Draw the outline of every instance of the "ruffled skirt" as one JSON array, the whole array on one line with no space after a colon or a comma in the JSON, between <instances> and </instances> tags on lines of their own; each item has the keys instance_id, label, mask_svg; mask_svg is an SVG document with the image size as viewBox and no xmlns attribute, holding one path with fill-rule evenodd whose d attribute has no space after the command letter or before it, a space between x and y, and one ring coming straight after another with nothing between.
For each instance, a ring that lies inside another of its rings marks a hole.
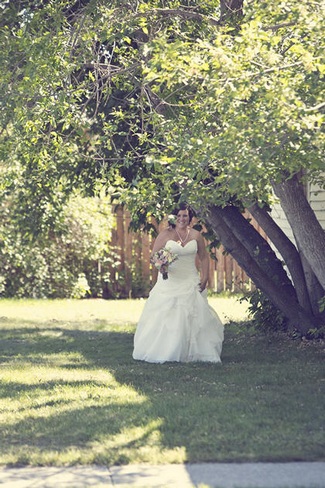
<instances>
[{"instance_id":1,"label":"ruffled skirt","mask_svg":"<svg viewBox=\"0 0 325 488\"><path fill-rule=\"evenodd\" d=\"M164 281L159 277L158 282L152 290L146 303L135 332L133 358L139 360L155 363L163 363L169 361L186 362L199 361L216 363L221 361L221 353L224 334L224 328L217 314L208 303L206 291L200 293L197 283L192 282L175 288L168 280Z\"/></svg>"}]
</instances>

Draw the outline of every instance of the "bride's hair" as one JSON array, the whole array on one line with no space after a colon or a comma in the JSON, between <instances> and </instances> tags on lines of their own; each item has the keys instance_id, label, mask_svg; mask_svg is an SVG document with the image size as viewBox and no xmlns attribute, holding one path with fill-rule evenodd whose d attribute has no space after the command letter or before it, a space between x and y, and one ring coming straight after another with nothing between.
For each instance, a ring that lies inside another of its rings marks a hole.
<instances>
[{"instance_id":1,"label":"bride's hair","mask_svg":"<svg viewBox=\"0 0 325 488\"><path fill-rule=\"evenodd\" d=\"M171 215L177 216L178 212L181 210L188 210L189 216L189 221L190 223L194 215L194 212L190 205L185 202L180 202L179 205L172 210ZM175 227L175 223L173 223L169 218L169 225L174 228Z\"/></svg>"}]
</instances>

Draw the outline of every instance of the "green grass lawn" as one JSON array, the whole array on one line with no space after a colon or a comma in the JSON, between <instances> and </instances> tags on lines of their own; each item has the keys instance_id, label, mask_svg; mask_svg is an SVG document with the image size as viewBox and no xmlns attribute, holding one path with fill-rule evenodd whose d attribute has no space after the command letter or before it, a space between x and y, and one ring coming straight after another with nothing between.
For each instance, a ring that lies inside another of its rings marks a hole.
<instances>
[{"instance_id":1,"label":"green grass lawn","mask_svg":"<svg viewBox=\"0 0 325 488\"><path fill-rule=\"evenodd\" d=\"M324 460L324 369L322 359L323 348L321 342L292 341L281 335L268 336L234 323L226 325L222 365L196 363L155 365L137 362L132 359L133 336L136 322L144 305L144 300L105 301L101 300L66 301L28 300L0 300L0 464L56 465L97 463L107 465L143 462L147 463ZM225 322L245 320L246 308L234 298L210 298L210 302Z\"/></svg>"}]
</instances>

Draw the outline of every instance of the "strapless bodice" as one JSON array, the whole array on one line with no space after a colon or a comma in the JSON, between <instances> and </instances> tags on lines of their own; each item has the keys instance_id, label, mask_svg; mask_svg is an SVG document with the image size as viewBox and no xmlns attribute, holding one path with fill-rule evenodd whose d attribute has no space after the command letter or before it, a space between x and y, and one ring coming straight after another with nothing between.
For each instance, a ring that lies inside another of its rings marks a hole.
<instances>
[{"instance_id":1,"label":"strapless bodice","mask_svg":"<svg viewBox=\"0 0 325 488\"><path fill-rule=\"evenodd\" d=\"M168 273L171 279L175 278L176 279L184 280L184 278L188 278L190 280L195 276L196 281L198 281L197 278L198 271L196 267L197 241L194 239L188 242L183 246L179 243L173 240L167 240L165 247L169 249L178 256L178 259L172 263L169 267L169 271Z\"/></svg>"}]
</instances>

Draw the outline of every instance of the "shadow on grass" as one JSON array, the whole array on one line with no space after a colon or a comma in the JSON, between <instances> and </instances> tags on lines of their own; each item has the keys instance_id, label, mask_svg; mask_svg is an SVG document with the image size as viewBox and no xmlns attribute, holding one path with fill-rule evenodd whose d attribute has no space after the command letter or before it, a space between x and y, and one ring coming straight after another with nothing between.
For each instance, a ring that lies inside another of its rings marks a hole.
<instances>
[{"instance_id":1,"label":"shadow on grass","mask_svg":"<svg viewBox=\"0 0 325 488\"><path fill-rule=\"evenodd\" d=\"M127 332L82 330L70 329L58 324L54 327L25 327L1 330L0 361L9 367L51 367L75 373L69 380L37 379L28 383L9 381L1 383L0 398L24 399L24 404L15 411L29 410L28 417L6 420L0 434L0 449L5 454L15 449L21 452L17 457L17 463L29 463L32 450L58 452L75 449L88 450L86 461L90 463L109 464L122 464L134 462L134 451L140 452L150 445L163 452L185 449L187 462L250 460L317 459L320 455L320 444L315 443L303 457L303 451L306 437L315 427L308 423L308 408L314 407L313 415L318 415L314 399L316 394L311 387L309 398L304 398L306 390L302 393L301 402L305 408L297 406L297 395L287 406L283 399L289 399L288 385L300 385L299 374L311 375L301 361L296 347L291 347L291 356L284 359L278 348L287 346L260 336L236 334L233 329L226 330L223 359L223 365L198 363L186 364L169 363L158 365L134 361L132 357L133 333ZM107 380L95 376L86 381L77 378L84 371L106 370L119 383L116 387ZM283 429L283 421L296 417L292 429L298 429L294 447ZM120 385L130 387L130 397L122 399L114 391ZM283 371L282 359L295 365L288 371ZM280 444L287 450L280 456L274 448ZM305 359L317 361L311 353L306 352ZM37 415L37 411L42 409L43 415Z\"/></svg>"}]
</instances>

